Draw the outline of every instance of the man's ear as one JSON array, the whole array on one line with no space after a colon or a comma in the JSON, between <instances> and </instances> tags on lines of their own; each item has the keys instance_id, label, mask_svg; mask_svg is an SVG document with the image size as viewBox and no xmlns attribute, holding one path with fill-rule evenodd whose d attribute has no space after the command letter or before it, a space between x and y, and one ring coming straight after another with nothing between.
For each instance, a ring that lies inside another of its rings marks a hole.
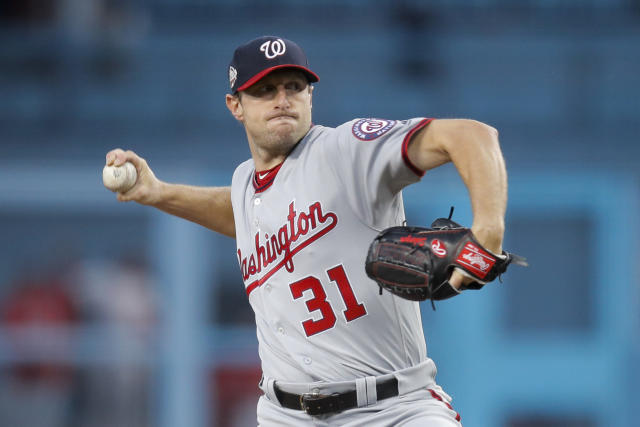
<instances>
[{"instance_id":1,"label":"man's ear","mask_svg":"<svg viewBox=\"0 0 640 427\"><path fill-rule=\"evenodd\" d=\"M230 94L226 94L226 103L227 107L236 120L243 122L243 108L238 95L235 96Z\"/></svg>"},{"instance_id":2,"label":"man's ear","mask_svg":"<svg viewBox=\"0 0 640 427\"><path fill-rule=\"evenodd\" d=\"M310 99L310 105L312 108L312 97L314 86L313 87L310 83L308 87Z\"/></svg>"}]
</instances>

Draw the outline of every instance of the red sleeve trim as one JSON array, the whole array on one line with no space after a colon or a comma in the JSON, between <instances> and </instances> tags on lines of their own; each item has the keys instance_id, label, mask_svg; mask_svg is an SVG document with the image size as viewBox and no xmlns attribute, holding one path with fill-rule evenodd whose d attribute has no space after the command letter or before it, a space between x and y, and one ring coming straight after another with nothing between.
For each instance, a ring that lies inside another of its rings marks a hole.
<instances>
[{"instance_id":1,"label":"red sleeve trim","mask_svg":"<svg viewBox=\"0 0 640 427\"><path fill-rule=\"evenodd\" d=\"M424 176L425 172L412 163L408 155L408 145L412 138L419 130L423 128L433 120L433 118L428 118L421 121L413 128L408 132L403 141L402 146L402 157L404 161L408 168L412 170L414 173L420 177Z\"/></svg>"}]
</instances>

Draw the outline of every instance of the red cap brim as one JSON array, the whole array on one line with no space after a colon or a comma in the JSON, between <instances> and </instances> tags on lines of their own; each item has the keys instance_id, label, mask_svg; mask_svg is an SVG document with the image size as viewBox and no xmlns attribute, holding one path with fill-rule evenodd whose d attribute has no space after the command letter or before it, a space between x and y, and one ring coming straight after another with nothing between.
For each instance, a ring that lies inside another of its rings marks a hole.
<instances>
[{"instance_id":1,"label":"red cap brim","mask_svg":"<svg viewBox=\"0 0 640 427\"><path fill-rule=\"evenodd\" d=\"M240 91L244 90L248 88L270 73L276 70L285 68L289 68L298 69L304 72L307 76L310 82L315 82L319 81L319 76L307 68L299 65L291 64L284 64L271 67L263 70L252 77L246 82L235 90Z\"/></svg>"}]
</instances>

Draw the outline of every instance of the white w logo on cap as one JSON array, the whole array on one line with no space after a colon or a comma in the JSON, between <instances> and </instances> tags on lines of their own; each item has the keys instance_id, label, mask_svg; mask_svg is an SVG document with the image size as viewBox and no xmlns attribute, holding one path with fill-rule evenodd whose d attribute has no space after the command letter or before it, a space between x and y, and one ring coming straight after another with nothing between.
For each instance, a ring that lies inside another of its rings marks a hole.
<instances>
[{"instance_id":1,"label":"white w logo on cap","mask_svg":"<svg viewBox=\"0 0 640 427\"><path fill-rule=\"evenodd\" d=\"M286 51L286 45L282 39L278 39L274 40L270 40L263 43L260 47L260 51L264 52L266 58L271 59L284 54Z\"/></svg>"}]
</instances>

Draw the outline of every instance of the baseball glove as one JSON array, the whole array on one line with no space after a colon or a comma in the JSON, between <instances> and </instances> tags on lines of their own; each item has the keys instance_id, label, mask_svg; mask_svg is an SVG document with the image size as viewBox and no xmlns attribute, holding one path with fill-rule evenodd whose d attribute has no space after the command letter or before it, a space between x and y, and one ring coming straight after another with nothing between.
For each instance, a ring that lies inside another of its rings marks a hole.
<instances>
[{"instance_id":1,"label":"baseball glove","mask_svg":"<svg viewBox=\"0 0 640 427\"><path fill-rule=\"evenodd\" d=\"M394 294L403 298L416 301L445 299L456 295L466 289L480 289L487 283L504 273L511 263L526 266L526 260L520 256L503 251L501 255L495 255L480 245L469 228L463 227L450 219L451 215L447 218L439 218L432 223L430 228L402 226L391 227L382 231L374 240L370 246L365 265L367 275L378 283L381 294L383 288ZM454 268L474 280L459 290L452 287L448 281Z\"/></svg>"}]
</instances>

